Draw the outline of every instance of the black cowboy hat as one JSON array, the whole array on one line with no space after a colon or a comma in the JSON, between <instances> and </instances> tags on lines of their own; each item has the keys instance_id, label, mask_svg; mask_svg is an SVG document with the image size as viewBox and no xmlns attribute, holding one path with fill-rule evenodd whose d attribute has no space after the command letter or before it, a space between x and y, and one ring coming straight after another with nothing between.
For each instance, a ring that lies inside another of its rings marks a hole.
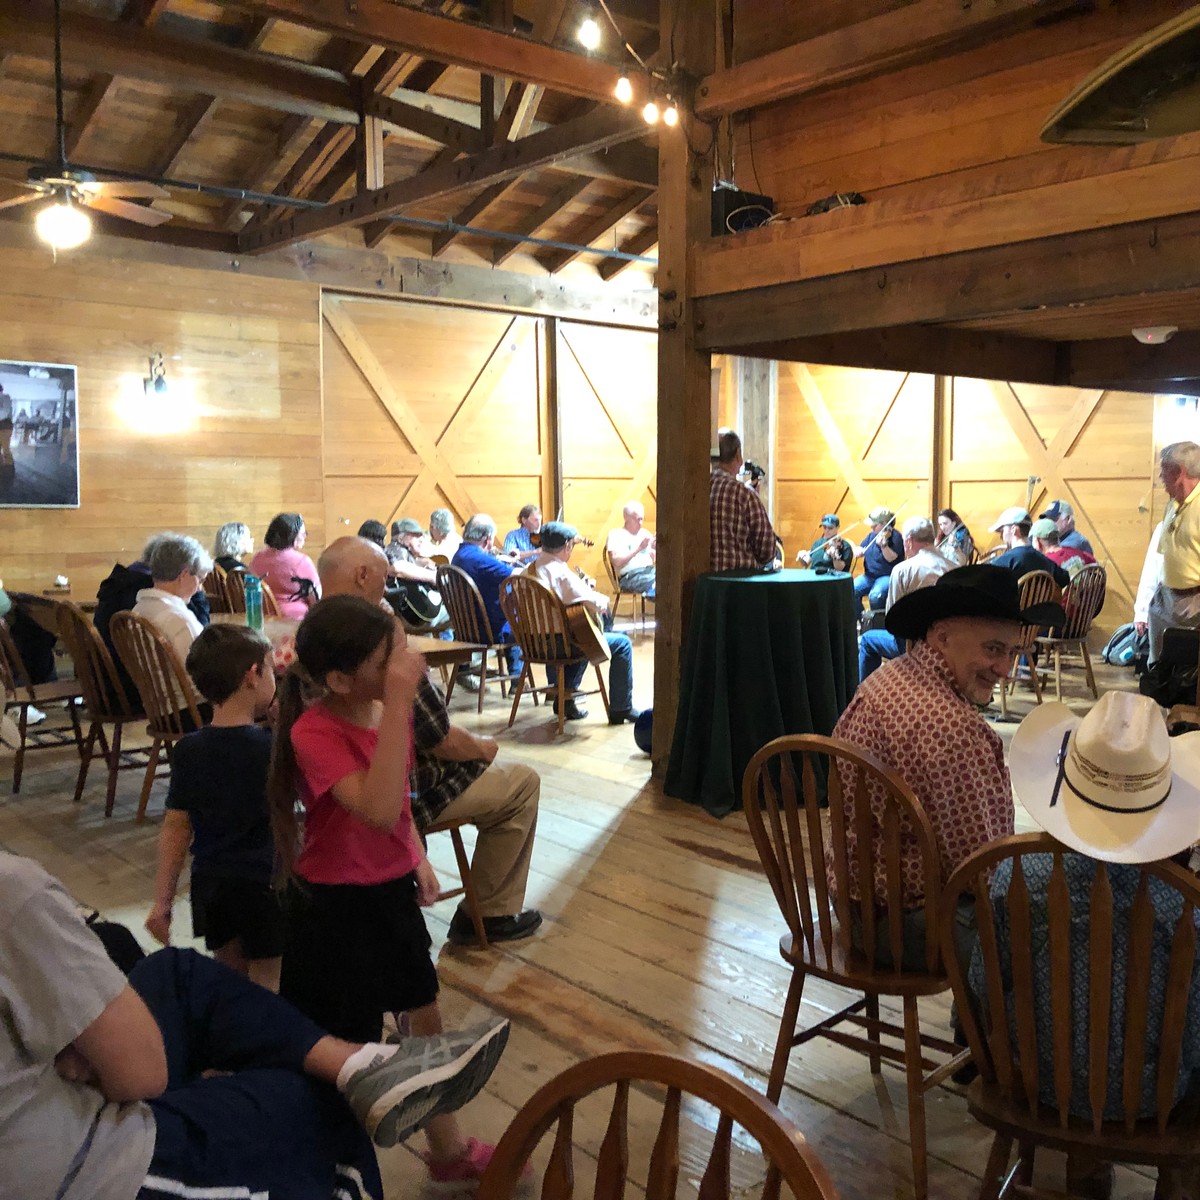
<instances>
[{"instance_id":1,"label":"black cowboy hat","mask_svg":"<svg viewBox=\"0 0 1200 1200\"><path fill-rule=\"evenodd\" d=\"M899 599L887 612L885 628L898 638L921 639L935 621L957 617L970 617L1010 621L1028 625L1061 625L1065 619L1064 609L1058 603L1043 603L1021 610L1017 576L1007 568L983 564L954 569L939 577L933 586L921 588Z\"/></svg>"}]
</instances>

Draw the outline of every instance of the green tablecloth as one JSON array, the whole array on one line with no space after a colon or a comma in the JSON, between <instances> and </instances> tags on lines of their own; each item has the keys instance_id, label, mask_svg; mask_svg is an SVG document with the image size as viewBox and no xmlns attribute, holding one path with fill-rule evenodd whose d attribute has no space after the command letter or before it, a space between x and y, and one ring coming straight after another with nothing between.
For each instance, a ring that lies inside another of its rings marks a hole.
<instances>
[{"instance_id":1,"label":"green tablecloth","mask_svg":"<svg viewBox=\"0 0 1200 1200\"><path fill-rule=\"evenodd\" d=\"M702 575L697 583L688 642L682 669L680 701L665 784L666 794L700 805L718 817L740 807L742 773L753 754L770 740L785 734L812 733L829 735L855 689L858 677L855 607L850 575L819 575L809 570L786 570L773 574L738 571Z\"/></svg>"}]
</instances>

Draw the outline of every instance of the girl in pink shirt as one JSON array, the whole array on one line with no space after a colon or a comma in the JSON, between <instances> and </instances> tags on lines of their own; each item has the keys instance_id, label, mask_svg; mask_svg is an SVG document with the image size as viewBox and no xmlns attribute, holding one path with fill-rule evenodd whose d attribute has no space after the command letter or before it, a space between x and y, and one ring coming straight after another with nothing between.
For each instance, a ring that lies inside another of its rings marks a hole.
<instances>
[{"instance_id":1,"label":"girl in pink shirt","mask_svg":"<svg viewBox=\"0 0 1200 1200\"><path fill-rule=\"evenodd\" d=\"M384 1012L408 1012L413 1035L441 1033L437 973L430 956L431 941L419 908L435 902L440 889L413 822L409 797L412 703L425 663L407 648L402 627L393 617L360 597L340 595L319 602L298 627L295 643L296 660L279 687L280 706L268 792L278 855L288 884L289 935L283 963L280 993L334 1035L350 1039L379 1041ZM473 1182L491 1157L492 1147L462 1136L453 1114L432 1118L427 1126L429 1172L436 1183ZM304 809L304 833L298 833L296 799ZM305 693L316 699L305 709Z\"/></svg>"}]
</instances>

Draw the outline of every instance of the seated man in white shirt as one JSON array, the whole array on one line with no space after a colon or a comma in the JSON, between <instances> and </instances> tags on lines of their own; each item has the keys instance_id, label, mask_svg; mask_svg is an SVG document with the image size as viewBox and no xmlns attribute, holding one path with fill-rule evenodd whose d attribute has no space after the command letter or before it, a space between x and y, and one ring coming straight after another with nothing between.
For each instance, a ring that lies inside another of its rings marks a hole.
<instances>
[{"instance_id":1,"label":"seated man in white shirt","mask_svg":"<svg viewBox=\"0 0 1200 1200\"><path fill-rule=\"evenodd\" d=\"M578 537L577 529L562 522L549 522L541 527L541 549L530 568L538 579L552 590L567 605L583 601L590 605L595 615L605 624L611 624L608 598L587 585L567 564ZM605 636L611 653L609 669L609 723L615 725L636 720L640 713L632 707L632 643L625 634L606 632ZM569 692L578 688L589 664L582 660L566 669L566 686ZM567 699L565 715L568 720L584 719L588 714L574 699ZM548 680L553 685L557 679L556 669L547 667ZM557 715L557 701L553 708Z\"/></svg>"},{"instance_id":2,"label":"seated man in white shirt","mask_svg":"<svg viewBox=\"0 0 1200 1200\"><path fill-rule=\"evenodd\" d=\"M623 509L624 525L609 532L605 546L622 591L643 594L651 599L655 599L656 567L656 537L644 528L644 508L641 503L634 501L627 504Z\"/></svg>"},{"instance_id":3,"label":"seated man in white shirt","mask_svg":"<svg viewBox=\"0 0 1200 1200\"><path fill-rule=\"evenodd\" d=\"M137 615L147 617L172 645L181 662L185 662L191 645L203 627L189 608L187 603L201 587L213 564L210 556L201 544L190 536L168 533L159 538L148 561L153 586L139 592L132 611Z\"/></svg>"}]
</instances>

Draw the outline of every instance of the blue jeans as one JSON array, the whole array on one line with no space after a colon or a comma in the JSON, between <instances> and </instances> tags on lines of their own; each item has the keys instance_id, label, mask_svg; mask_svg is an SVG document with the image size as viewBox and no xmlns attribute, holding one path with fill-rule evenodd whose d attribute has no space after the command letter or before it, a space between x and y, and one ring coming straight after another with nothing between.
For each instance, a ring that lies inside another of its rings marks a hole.
<instances>
[{"instance_id":1,"label":"blue jeans","mask_svg":"<svg viewBox=\"0 0 1200 1200\"><path fill-rule=\"evenodd\" d=\"M860 605L863 598L868 597L868 608L882 610L885 606L890 584L890 576L884 576L874 579L863 575L854 578L854 591L856 599Z\"/></svg>"},{"instance_id":2,"label":"blue jeans","mask_svg":"<svg viewBox=\"0 0 1200 1200\"><path fill-rule=\"evenodd\" d=\"M611 632L604 634L611 653L608 687L610 711L614 713L626 713L632 708L632 644L630 638L623 634ZM565 684L568 691L577 691L590 664L584 659L565 668ZM557 680L557 669L547 665L547 678L550 685L555 685Z\"/></svg>"},{"instance_id":3,"label":"blue jeans","mask_svg":"<svg viewBox=\"0 0 1200 1200\"><path fill-rule=\"evenodd\" d=\"M383 1194L372 1143L335 1087L304 1074L303 1060L325 1033L279 997L210 959L189 950L165 949L142 960L131 972L128 983L147 1005L162 1033L168 1064L167 1091L148 1102L155 1120L155 1146L147 1180L138 1194L144 1199L182 1195L177 1186L243 1189L301 1200L327 1200L339 1185L349 1197ZM203 1070L232 1072L203 1079Z\"/></svg>"},{"instance_id":4,"label":"blue jeans","mask_svg":"<svg viewBox=\"0 0 1200 1200\"><path fill-rule=\"evenodd\" d=\"M514 635L509 624L505 623L499 634L500 641L505 644L504 655L506 660L509 673L518 676L522 673L524 663L523 656L520 646L515 642Z\"/></svg>"},{"instance_id":5,"label":"blue jeans","mask_svg":"<svg viewBox=\"0 0 1200 1200\"><path fill-rule=\"evenodd\" d=\"M894 635L884 630L869 630L861 636L859 647L859 662L860 682L865 679L879 667L884 659L894 659L904 653L904 647Z\"/></svg>"}]
</instances>

